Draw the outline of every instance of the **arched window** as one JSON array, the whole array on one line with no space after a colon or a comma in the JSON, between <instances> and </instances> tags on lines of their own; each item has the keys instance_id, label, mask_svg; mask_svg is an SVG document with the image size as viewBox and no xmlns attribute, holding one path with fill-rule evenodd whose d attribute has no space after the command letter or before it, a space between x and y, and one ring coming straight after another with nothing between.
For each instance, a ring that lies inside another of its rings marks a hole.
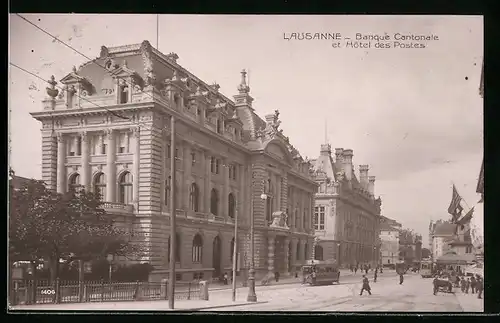
<instances>
[{"instance_id":1,"label":"arched window","mask_svg":"<svg viewBox=\"0 0 500 323\"><path fill-rule=\"evenodd\" d=\"M307 260L308 258L308 246L307 242L304 246L304 260Z\"/></svg>"},{"instance_id":2,"label":"arched window","mask_svg":"<svg viewBox=\"0 0 500 323\"><path fill-rule=\"evenodd\" d=\"M128 102L128 97L129 87L126 85L121 85L120 88L120 104L124 104Z\"/></svg>"},{"instance_id":3,"label":"arched window","mask_svg":"<svg viewBox=\"0 0 500 323\"><path fill-rule=\"evenodd\" d=\"M299 256L301 255L300 250L301 242L302 241L298 240L296 248L296 261L300 260L301 257Z\"/></svg>"},{"instance_id":4,"label":"arched window","mask_svg":"<svg viewBox=\"0 0 500 323\"><path fill-rule=\"evenodd\" d=\"M295 228L299 228L300 227L300 223L299 212L298 205L295 209Z\"/></svg>"},{"instance_id":5,"label":"arched window","mask_svg":"<svg viewBox=\"0 0 500 323\"><path fill-rule=\"evenodd\" d=\"M120 176L119 183L119 203L128 204L132 203L132 190L133 192L132 176L130 172L125 172Z\"/></svg>"},{"instance_id":6,"label":"arched window","mask_svg":"<svg viewBox=\"0 0 500 323\"><path fill-rule=\"evenodd\" d=\"M218 211L218 201L219 203L218 193L216 189L214 187L211 192L211 196L210 211L212 214L217 215Z\"/></svg>"},{"instance_id":7,"label":"arched window","mask_svg":"<svg viewBox=\"0 0 500 323\"><path fill-rule=\"evenodd\" d=\"M93 187L94 185L94 192L99 194L99 196L102 201L106 201L106 194L105 196L106 190L106 181L105 174L103 173L98 173L94 178Z\"/></svg>"},{"instance_id":8,"label":"arched window","mask_svg":"<svg viewBox=\"0 0 500 323\"><path fill-rule=\"evenodd\" d=\"M192 183L191 187L190 188L189 199L190 209L195 212L198 212L199 200L199 189L196 183Z\"/></svg>"},{"instance_id":9,"label":"arched window","mask_svg":"<svg viewBox=\"0 0 500 323\"><path fill-rule=\"evenodd\" d=\"M80 175L78 174L73 174L70 178L68 187L68 191L73 192L77 192L80 188Z\"/></svg>"},{"instance_id":10,"label":"arched window","mask_svg":"<svg viewBox=\"0 0 500 323\"><path fill-rule=\"evenodd\" d=\"M168 206L170 205L170 201L171 183L171 176L170 176L165 180L164 187L164 203L167 207Z\"/></svg>"},{"instance_id":11,"label":"arched window","mask_svg":"<svg viewBox=\"0 0 500 323\"><path fill-rule=\"evenodd\" d=\"M236 203L234 195L231 192L228 197L228 213L230 218L234 218L235 217L235 213Z\"/></svg>"},{"instance_id":12,"label":"arched window","mask_svg":"<svg viewBox=\"0 0 500 323\"><path fill-rule=\"evenodd\" d=\"M195 263L199 263L202 261L202 257L203 241L200 235L201 234L196 234L193 240L192 249L192 262Z\"/></svg>"},{"instance_id":13,"label":"arched window","mask_svg":"<svg viewBox=\"0 0 500 323\"><path fill-rule=\"evenodd\" d=\"M234 237L233 237L230 244L230 258L231 262L233 261L234 251L235 240Z\"/></svg>"},{"instance_id":14,"label":"arched window","mask_svg":"<svg viewBox=\"0 0 500 323\"><path fill-rule=\"evenodd\" d=\"M180 240L180 236L177 232L176 237L176 245L175 256L176 262L180 262L180 249L181 251L180 245L181 241ZM170 255L171 243L171 239L169 235L167 246L167 256L170 262Z\"/></svg>"},{"instance_id":15,"label":"arched window","mask_svg":"<svg viewBox=\"0 0 500 323\"><path fill-rule=\"evenodd\" d=\"M316 245L315 248L315 260L323 260L323 247L319 245Z\"/></svg>"}]
</instances>

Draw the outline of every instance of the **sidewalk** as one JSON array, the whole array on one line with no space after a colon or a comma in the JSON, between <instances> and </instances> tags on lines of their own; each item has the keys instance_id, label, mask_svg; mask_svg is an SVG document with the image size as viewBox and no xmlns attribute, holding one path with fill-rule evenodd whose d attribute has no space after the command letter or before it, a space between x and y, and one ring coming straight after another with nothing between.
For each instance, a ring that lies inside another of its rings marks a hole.
<instances>
[{"instance_id":1,"label":"sidewalk","mask_svg":"<svg viewBox=\"0 0 500 323\"><path fill-rule=\"evenodd\" d=\"M459 292L455 293L455 295L458 301L464 312L484 312L484 294L482 299L478 299L476 294L465 294L459 291Z\"/></svg>"}]
</instances>

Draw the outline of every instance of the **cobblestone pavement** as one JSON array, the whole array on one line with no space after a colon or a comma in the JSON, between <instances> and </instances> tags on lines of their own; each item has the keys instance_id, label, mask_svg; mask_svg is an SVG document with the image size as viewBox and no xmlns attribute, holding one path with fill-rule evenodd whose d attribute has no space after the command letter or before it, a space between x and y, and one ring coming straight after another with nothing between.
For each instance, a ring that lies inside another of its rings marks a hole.
<instances>
[{"instance_id":1,"label":"cobblestone pavement","mask_svg":"<svg viewBox=\"0 0 500 323\"><path fill-rule=\"evenodd\" d=\"M371 282L372 295L365 294L359 297L361 283L354 283L344 285L348 292L343 292L334 289L341 287L333 285L331 286L309 287L294 290L289 289L280 297L270 298L268 303L230 308L211 309L214 311L303 311L308 312L312 311L343 312L376 312L380 311L397 312L484 312L482 302L476 296L464 295L459 291L455 294L438 293L435 297L432 292L432 279L423 279L417 274L405 275L405 282L399 286L399 279L395 276L383 278L376 283Z\"/></svg>"}]
</instances>

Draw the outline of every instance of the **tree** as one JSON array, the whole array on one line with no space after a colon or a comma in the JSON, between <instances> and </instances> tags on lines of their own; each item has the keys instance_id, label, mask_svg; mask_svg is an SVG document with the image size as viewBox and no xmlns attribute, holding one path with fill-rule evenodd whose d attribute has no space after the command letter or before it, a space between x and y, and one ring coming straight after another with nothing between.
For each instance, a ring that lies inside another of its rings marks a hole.
<instances>
[{"instance_id":1,"label":"tree","mask_svg":"<svg viewBox=\"0 0 500 323\"><path fill-rule=\"evenodd\" d=\"M83 260L87 260L104 257L108 254L135 258L141 256L144 251L142 244L132 241L133 233L117 228L113 220L101 207L102 203L97 193L83 191L61 194L47 189L42 181L33 180L19 189L10 190L9 247L9 253L11 260L29 260L35 263L42 259L50 261L51 275L52 280L58 277L59 263L60 259L69 262L80 259L80 271L83 272Z\"/></svg>"}]
</instances>

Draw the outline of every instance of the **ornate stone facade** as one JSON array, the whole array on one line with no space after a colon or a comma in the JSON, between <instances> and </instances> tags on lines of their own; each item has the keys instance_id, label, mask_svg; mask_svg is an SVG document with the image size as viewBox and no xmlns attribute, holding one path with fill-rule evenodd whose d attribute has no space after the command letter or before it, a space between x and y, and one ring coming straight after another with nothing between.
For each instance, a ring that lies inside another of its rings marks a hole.
<instances>
[{"instance_id":1,"label":"ornate stone facade","mask_svg":"<svg viewBox=\"0 0 500 323\"><path fill-rule=\"evenodd\" d=\"M64 193L74 185L101 192L106 210L131 229L143 232L150 251L142 261L151 263L156 269L151 279L161 279L167 275L169 249L170 197L175 188L178 243L177 273L184 279L222 274L231 268L234 219L237 214L240 231L238 263L243 273L249 264L249 229L252 209L255 223L255 264L258 278L271 272L289 273L309 257L314 236L312 218L316 185L311 176L311 164L303 159L279 128L280 123L278 111L262 120L254 111L245 72L241 73L241 82L233 101L221 94L217 84L209 85L178 65L175 52L165 56L145 41L141 44L110 48L102 47L100 57L75 69L60 81L65 91L58 92L53 77L47 90L48 98L43 101L43 111L31 114L42 123L42 177L50 188ZM173 115L176 120L175 156L171 156L170 119ZM170 158L176 158L176 183L170 181ZM291 204L298 208L297 218L291 215Z\"/></svg>"},{"instance_id":2,"label":"ornate stone facade","mask_svg":"<svg viewBox=\"0 0 500 323\"><path fill-rule=\"evenodd\" d=\"M359 264L370 264L374 266L379 262L380 252L380 243L379 232L381 199L375 197L374 190L375 176L368 176L368 165L359 165L359 181L356 177L352 163L353 151L349 149L335 148L335 161L332 156L331 146L325 143L321 147L320 156L315 160L311 161L314 165L314 177L319 187L315 197L315 234L319 240L316 246L316 258L326 260L335 259L342 265L346 266Z\"/></svg>"}]
</instances>

